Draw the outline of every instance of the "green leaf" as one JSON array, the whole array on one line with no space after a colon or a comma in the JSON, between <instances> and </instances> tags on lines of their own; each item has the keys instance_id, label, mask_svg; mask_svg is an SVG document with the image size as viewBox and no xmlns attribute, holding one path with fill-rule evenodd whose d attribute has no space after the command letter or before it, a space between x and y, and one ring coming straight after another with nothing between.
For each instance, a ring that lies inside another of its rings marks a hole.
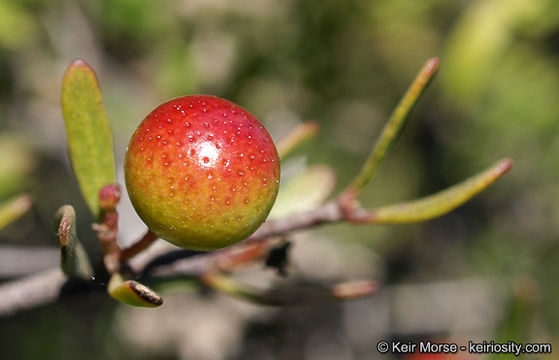
<instances>
[{"instance_id":1,"label":"green leaf","mask_svg":"<svg viewBox=\"0 0 559 360\"><path fill-rule=\"evenodd\" d=\"M92 69L83 60L76 60L69 67L64 76L62 90L62 107L66 130L71 161L74 172L78 180L82 193L94 215L98 218L102 215L98 202L99 191L105 184L115 183L115 169L112 134L107 115L104 108L103 101L96 77Z\"/></svg>"},{"instance_id":2,"label":"green leaf","mask_svg":"<svg viewBox=\"0 0 559 360\"><path fill-rule=\"evenodd\" d=\"M13 222L23 215L31 208L33 203L31 197L27 195L22 195L3 202L0 205L0 229L1 229Z\"/></svg>"},{"instance_id":3,"label":"green leaf","mask_svg":"<svg viewBox=\"0 0 559 360\"><path fill-rule=\"evenodd\" d=\"M141 307L159 307L163 302L162 297L157 293L145 285L133 280L124 280L120 273L114 273L112 276L107 289L110 296L120 302L129 305Z\"/></svg>"},{"instance_id":4,"label":"green leaf","mask_svg":"<svg viewBox=\"0 0 559 360\"><path fill-rule=\"evenodd\" d=\"M280 190L278 196L269 216L271 218L277 218L303 211L310 210L319 205L330 195L334 188L336 180L336 174L332 169L326 166L312 166L303 173L290 180Z\"/></svg>"},{"instance_id":5,"label":"green leaf","mask_svg":"<svg viewBox=\"0 0 559 360\"><path fill-rule=\"evenodd\" d=\"M88 256L77 235L75 215L75 211L73 207L69 205L63 205L57 212L55 216L55 226L60 245L61 255L61 265L62 269L67 276L71 278L78 278L84 280L90 280L93 272Z\"/></svg>"},{"instance_id":6,"label":"green leaf","mask_svg":"<svg viewBox=\"0 0 559 360\"><path fill-rule=\"evenodd\" d=\"M370 210L364 218L364 222L376 224L388 224L411 223L425 221L446 214L464 203L485 189L510 170L513 164L512 160L505 158L483 172L467 179L460 183L438 193L416 200Z\"/></svg>"},{"instance_id":7,"label":"green leaf","mask_svg":"<svg viewBox=\"0 0 559 360\"><path fill-rule=\"evenodd\" d=\"M426 62L396 107L375 143L373 148L359 173L344 192L356 195L364 189L375 177L388 151L400 133L406 123L408 116L432 79L438 70L439 62L439 58L432 58Z\"/></svg>"},{"instance_id":8,"label":"green leaf","mask_svg":"<svg viewBox=\"0 0 559 360\"><path fill-rule=\"evenodd\" d=\"M284 160L293 153L293 151L311 139L317 134L319 130L319 126L317 122L312 121L308 121L300 124L296 127L284 138L277 144L277 149L279 157Z\"/></svg>"}]
</instances>

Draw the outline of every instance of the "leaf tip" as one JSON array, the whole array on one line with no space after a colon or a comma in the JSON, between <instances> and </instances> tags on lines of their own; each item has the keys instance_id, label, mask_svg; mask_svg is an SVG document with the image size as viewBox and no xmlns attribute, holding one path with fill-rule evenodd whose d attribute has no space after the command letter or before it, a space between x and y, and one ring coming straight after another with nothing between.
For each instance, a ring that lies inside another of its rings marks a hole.
<instances>
[{"instance_id":1,"label":"leaf tip","mask_svg":"<svg viewBox=\"0 0 559 360\"><path fill-rule=\"evenodd\" d=\"M497 175L497 176L501 176L505 174L512 168L514 164L513 160L509 158L505 158L505 159L500 160L495 167L494 170Z\"/></svg>"},{"instance_id":2,"label":"leaf tip","mask_svg":"<svg viewBox=\"0 0 559 360\"><path fill-rule=\"evenodd\" d=\"M95 73L94 72L91 66L81 58L76 58L78 59L73 60L71 64L68 66L64 75L64 80L66 80L70 75L74 73L74 71L80 70L88 72Z\"/></svg>"},{"instance_id":3,"label":"leaf tip","mask_svg":"<svg viewBox=\"0 0 559 360\"><path fill-rule=\"evenodd\" d=\"M336 285L332 288L332 292L335 298L343 300L347 300L352 299L359 298L372 295L379 291L379 286L377 282L369 280L358 280L341 283Z\"/></svg>"},{"instance_id":4,"label":"leaf tip","mask_svg":"<svg viewBox=\"0 0 559 360\"><path fill-rule=\"evenodd\" d=\"M163 304L163 300L161 296L149 287L134 280L124 280L119 272L112 275L107 288L109 295L116 300L122 303L134 306L155 308Z\"/></svg>"},{"instance_id":5,"label":"leaf tip","mask_svg":"<svg viewBox=\"0 0 559 360\"><path fill-rule=\"evenodd\" d=\"M22 214L26 212L32 208L33 204L33 198L29 195L28 194L24 194L15 200L14 205Z\"/></svg>"},{"instance_id":6,"label":"leaf tip","mask_svg":"<svg viewBox=\"0 0 559 360\"><path fill-rule=\"evenodd\" d=\"M71 224L68 218L65 217L61 220L60 225L58 231L58 235L59 239L60 247L64 248L68 246L68 234L70 230Z\"/></svg>"},{"instance_id":7,"label":"leaf tip","mask_svg":"<svg viewBox=\"0 0 559 360\"><path fill-rule=\"evenodd\" d=\"M318 133L320 129L320 124L316 121L312 120L304 123L304 126L306 130L310 133L314 134Z\"/></svg>"},{"instance_id":8,"label":"leaf tip","mask_svg":"<svg viewBox=\"0 0 559 360\"><path fill-rule=\"evenodd\" d=\"M147 303L143 306L150 307L155 307L159 306L163 304L163 298L157 293L148 287L134 280L131 280L126 282L130 289L141 299Z\"/></svg>"},{"instance_id":9,"label":"leaf tip","mask_svg":"<svg viewBox=\"0 0 559 360\"><path fill-rule=\"evenodd\" d=\"M428 59L425 65L425 69L428 71L432 71L437 70L440 64L440 58L438 57L433 57L429 59Z\"/></svg>"},{"instance_id":10,"label":"leaf tip","mask_svg":"<svg viewBox=\"0 0 559 360\"><path fill-rule=\"evenodd\" d=\"M90 67L83 59L79 58L77 58L72 62L70 66L71 68L84 67Z\"/></svg>"},{"instance_id":11,"label":"leaf tip","mask_svg":"<svg viewBox=\"0 0 559 360\"><path fill-rule=\"evenodd\" d=\"M60 247L64 248L68 246L69 238L69 233L72 227L75 223L75 213L74 208L70 205L64 205L58 210L55 216L55 227L56 233L59 239Z\"/></svg>"}]
</instances>

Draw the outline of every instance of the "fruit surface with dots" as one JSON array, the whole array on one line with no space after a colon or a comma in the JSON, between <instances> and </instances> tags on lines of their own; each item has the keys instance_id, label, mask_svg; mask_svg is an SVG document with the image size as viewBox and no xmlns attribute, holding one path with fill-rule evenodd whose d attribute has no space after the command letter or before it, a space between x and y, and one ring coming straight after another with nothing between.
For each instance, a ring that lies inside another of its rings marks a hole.
<instances>
[{"instance_id":1,"label":"fruit surface with dots","mask_svg":"<svg viewBox=\"0 0 559 360\"><path fill-rule=\"evenodd\" d=\"M134 208L150 230L160 237L183 248L198 250L212 250L230 245L246 238L258 228L266 218L275 200L279 186L280 168L279 159L274 143L263 125L251 114L237 105L221 98L203 95L194 95L173 99L161 105L146 117L132 136L125 158L125 177L127 190Z\"/></svg>"}]
</instances>

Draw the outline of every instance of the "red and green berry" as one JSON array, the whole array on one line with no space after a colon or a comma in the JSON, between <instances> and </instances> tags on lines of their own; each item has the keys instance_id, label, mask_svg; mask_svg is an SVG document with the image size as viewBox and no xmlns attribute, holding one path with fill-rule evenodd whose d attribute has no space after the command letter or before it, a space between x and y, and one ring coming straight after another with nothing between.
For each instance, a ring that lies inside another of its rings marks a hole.
<instances>
[{"instance_id":1,"label":"red and green berry","mask_svg":"<svg viewBox=\"0 0 559 360\"><path fill-rule=\"evenodd\" d=\"M161 105L148 115L132 136L125 159L125 177L127 189L134 208L150 230L160 237L183 248L199 250L213 250L233 244L250 236L265 220L275 200L278 191L280 174L280 163L274 143L263 125L251 114L239 106L221 98L203 95L195 95L176 98Z\"/></svg>"}]
</instances>

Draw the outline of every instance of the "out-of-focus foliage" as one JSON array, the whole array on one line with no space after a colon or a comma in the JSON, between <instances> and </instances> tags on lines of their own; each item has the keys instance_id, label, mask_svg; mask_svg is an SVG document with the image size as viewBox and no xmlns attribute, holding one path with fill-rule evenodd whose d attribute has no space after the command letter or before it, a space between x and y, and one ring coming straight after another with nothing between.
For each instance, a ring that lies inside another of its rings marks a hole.
<instances>
[{"instance_id":1,"label":"out-of-focus foliage","mask_svg":"<svg viewBox=\"0 0 559 360\"><path fill-rule=\"evenodd\" d=\"M0 47L6 50L11 50L16 51L28 45L36 35L37 27L35 23L35 19L17 2L6 0L2 0L0 3Z\"/></svg>"},{"instance_id":2,"label":"out-of-focus foliage","mask_svg":"<svg viewBox=\"0 0 559 360\"><path fill-rule=\"evenodd\" d=\"M485 336L488 341L511 334L531 341L559 339L559 266L559 60L559 3L555 0L422 0L187 0L156 1L113 0L0 0L0 199L28 190L35 199L35 212L0 232L0 241L8 243L53 245L52 216L60 205L68 203L76 208L78 227L86 232L91 223L67 158L59 94L64 68L79 56L96 69L114 134L120 179L122 158L129 138L141 119L162 101L189 93L209 93L235 101L262 119L277 140L303 120L319 121L322 132L283 165L284 185L311 165L323 163L336 170L338 190L343 188L357 172L380 129L420 65L431 56L441 57L441 70L411 116L410 122L384 163L377 179L359 198L371 207L423 196L453 184L504 156L515 159L516 166L502 181L468 205L447 216L429 223L399 227L357 227L338 225L294 236L293 257L301 279L375 275L395 290L387 295L344 305L323 305L308 309L262 310L217 298L181 293L157 310L139 313L115 308L109 301L83 298L5 320L0 324L0 346L6 357L38 358L47 353L60 360L88 354L92 358L146 358L157 356L209 359L366 359L379 357L374 347L379 338L420 336L453 337ZM141 234L142 226L125 199L120 213L123 243ZM530 310L517 317L518 295L527 289L537 294L530 298ZM412 321L432 307L441 310L414 328ZM478 284L490 284L502 297L484 297L492 292ZM96 240L80 235L86 247ZM513 330L524 325L531 330L521 334ZM482 308L482 323L474 323ZM456 304L472 307L460 312ZM401 290L403 301L394 301Z\"/></svg>"},{"instance_id":3,"label":"out-of-focus foliage","mask_svg":"<svg viewBox=\"0 0 559 360\"><path fill-rule=\"evenodd\" d=\"M472 161L488 160L495 154L512 154L518 166L509 188L508 211L491 218L488 226L481 228L474 252L483 266L509 277L514 277L529 273L541 279L543 301L541 311L555 330L559 329L559 315L551 305L559 300L559 288L547 282L549 274L555 273L559 253L557 216L559 209L554 200L558 194L559 174L556 155L559 148L559 104L556 99L559 92L559 67L557 41L559 32L559 4L555 1L534 2L521 0L507 1L492 0L477 3L466 10L456 24L446 46L448 65L441 80L443 95L452 101L455 107L452 111L461 114L456 125L462 136L452 145L453 157L471 165Z\"/></svg>"},{"instance_id":4,"label":"out-of-focus foliage","mask_svg":"<svg viewBox=\"0 0 559 360\"><path fill-rule=\"evenodd\" d=\"M299 174L282 187L282 191L278 196L269 216L271 218L278 218L299 212L310 210L322 204L331 194L332 190L335 186L336 176L332 169L325 166L314 166Z\"/></svg>"},{"instance_id":5,"label":"out-of-focus foliage","mask_svg":"<svg viewBox=\"0 0 559 360\"><path fill-rule=\"evenodd\" d=\"M0 198L4 198L17 192L22 190L28 182L28 177L36 161L34 160L33 155L30 151L28 142L22 134L15 136L11 136L5 135L0 137Z\"/></svg>"}]
</instances>

